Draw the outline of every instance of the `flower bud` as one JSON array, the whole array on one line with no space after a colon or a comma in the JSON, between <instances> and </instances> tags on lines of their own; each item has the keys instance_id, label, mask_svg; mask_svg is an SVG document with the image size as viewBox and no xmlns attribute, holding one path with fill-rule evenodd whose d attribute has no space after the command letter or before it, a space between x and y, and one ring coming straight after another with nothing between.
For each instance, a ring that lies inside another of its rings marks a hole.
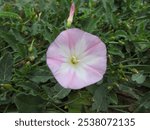
<instances>
[{"instance_id":1,"label":"flower bud","mask_svg":"<svg viewBox=\"0 0 150 130\"><path fill-rule=\"evenodd\" d=\"M10 84L1 84L2 87L6 89L12 89L12 85Z\"/></svg>"},{"instance_id":2,"label":"flower bud","mask_svg":"<svg viewBox=\"0 0 150 130\"><path fill-rule=\"evenodd\" d=\"M72 26L71 25L73 21L74 14L75 10L75 5L73 1L70 9L70 13L69 16L67 20L67 26L68 28Z\"/></svg>"},{"instance_id":3,"label":"flower bud","mask_svg":"<svg viewBox=\"0 0 150 130\"><path fill-rule=\"evenodd\" d=\"M31 44L29 48L28 49L29 52L32 52L33 50L33 45L35 40L33 39Z\"/></svg>"},{"instance_id":4,"label":"flower bud","mask_svg":"<svg viewBox=\"0 0 150 130\"><path fill-rule=\"evenodd\" d=\"M35 59L35 56L31 55L29 58L29 59L32 63Z\"/></svg>"}]
</instances>

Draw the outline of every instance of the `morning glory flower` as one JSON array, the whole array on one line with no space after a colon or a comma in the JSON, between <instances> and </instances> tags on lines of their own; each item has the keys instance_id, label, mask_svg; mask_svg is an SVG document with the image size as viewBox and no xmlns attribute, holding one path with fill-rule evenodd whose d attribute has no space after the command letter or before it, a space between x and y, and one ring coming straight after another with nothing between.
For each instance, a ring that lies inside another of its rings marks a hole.
<instances>
[{"instance_id":1,"label":"morning glory flower","mask_svg":"<svg viewBox=\"0 0 150 130\"><path fill-rule=\"evenodd\" d=\"M50 45L47 51L46 57L47 63L47 64L55 78L59 83L62 87L66 88L75 89L80 89L95 83L101 80L106 70L106 64L107 60L106 55L106 47L104 43L96 36L76 28L72 28L74 29L68 29L60 33L54 41Z\"/></svg>"}]
</instances>

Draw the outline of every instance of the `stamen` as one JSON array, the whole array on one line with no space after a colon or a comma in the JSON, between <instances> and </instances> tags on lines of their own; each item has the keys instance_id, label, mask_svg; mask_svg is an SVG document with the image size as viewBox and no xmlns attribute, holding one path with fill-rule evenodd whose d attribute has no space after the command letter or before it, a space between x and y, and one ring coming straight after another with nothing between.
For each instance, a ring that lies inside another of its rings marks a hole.
<instances>
[{"instance_id":1,"label":"stamen","mask_svg":"<svg viewBox=\"0 0 150 130\"><path fill-rule=\"evenodd\" d=\"M72 56L71 59L71 63L75 65L75 64L79 63L79 61L76 56Z\"/></svg>"}]
</instances>

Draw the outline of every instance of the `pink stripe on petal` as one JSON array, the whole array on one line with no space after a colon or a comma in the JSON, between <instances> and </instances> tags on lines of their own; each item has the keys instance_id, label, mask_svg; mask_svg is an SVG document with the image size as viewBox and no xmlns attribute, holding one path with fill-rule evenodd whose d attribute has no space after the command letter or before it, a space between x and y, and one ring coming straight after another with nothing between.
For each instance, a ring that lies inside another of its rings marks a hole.
<instances>
[{"instance_id":1,"label":"pink stripe on petal","mask_svg":"<svg viewBox=\"0 0 150 130\"><path fill-rule=\"evenodd\" d=\"M74 89L80 89L89 85L90 84L88 84L84 81L81 79L79 78L81 77L79 77L75 74L71 84L70 83L69 88Z\"/></svg>"},{"instance_id":2,"label":"pink stripe on petal","mask_svg":"<svg viewBox=\"0 0 150 130\"><path fill-rule=\"evenodd\" d=\"M70 14L68 15L73 16L75 11L75 6L74 2L72 2L70 10Z\"/></svg>"},{"instance_id":3,"label":"pink stripe on petal","mask_svg":"<svg viewBox=\"0 0 150 130\"><path fill-rule=\"evenodd\" d=\"M104 65L100 64L96 65L98 66L94 65L87 65L86 68L89 68L96 73L102 75L104 74L106 70L106 66L103 64Z\"/></svg>"},{"instance_id":4,"label":"pink stripe on petal","mask_svg":"<svg viewBox=\"0 0 150 130\"><path fill-rule=\"evenodd\" d=\"M48 59L47 61L47 65L48 65L52 72L52 73L56 73L60 66L61 66L62 62L61 62L54 60Z\"/></svg>"},{"instance_id":5,"label":"pink stripe on petal","mask_svg":"<svg viewBox=\"0 0 150 130\"><path fill-rule=\"evenodd\" d=\"M87 79L88 77L88 83L89 81L91 85L92 84L95 83L99 81L103 78L103 74L100 73L100 72L89 66L88 66L84 69L87 71L88 75Z\"/></svg>"},{"instance_id":6,"label":"pink stripe on petal","mask_svg":"<svg viewBox=\"0 0 150 130\"><path fill-rule=\"evenodd\" d=\"M99 73L104 74L106 70L106 65L107 61L106 58L102 57L96 57L94 58L95 57L89 59L91 60L88 60L88 58L84 60L87 60L83 62L83 66L88 66L94 68L95 68L95 71L96 69Z\"/></svg>"},{"instance_id":7,"label":"pink stripe on petal","mask_svg":"<svg viewBox=\"0 0 150 130\"><path fill-rule=\"evenodd\" d=\"M85 33L81 30L74 28L72 29L68 29L66 32L69 38L69 44L71 44L71 48L74 49L75 47L81 39L81 38L84 34Z\"/></svg>"},{"instance_id":8,"label":"pink stripe on petal","mask_svg":"<svg viewBox=\"0 0 150 130\"><path fill-rule=\"evenodd\" d=\"M71 67L66 64L67 65L63 65L64 69L63 70L61 66L61 70L60 68L54 75L57 81L65 88L72 88L72 80L74 79L74 75L75 73L73 69L71 69Z\"/></svg>"},{"instance_id":9,"label":"pink stripe on petal","mask_svg":"<svg viewBox=\"0 0 150 130\"><path fill-rule=\"evenodd\" d=\"M70 88L75 89L79 89L90 85L93 84L98 81L102 79L103 76L95 71L91 70L91 68L82 68L84 71L81 72L81 69L80 71L76 71L76 73L73 79L72 84L70 84ZM81 76L81 73L83 73L85 74Z\"/></svg>"},{"instance_id":10,"label":"pink stripe on petal","mask_svg":"<svg viewBox=\"0 0 150 130\"><path fill-rule=\"evenodd\" d=\"M80 70L72 68L69 66L62 66L69 69L62 70L61 68L60 71L56 72L55 77L58 82L65 88L75 89L79 89L84 87L88 85L88 79L86 77L88 76L84 76L88 73L83 69L84 70L78 69ZM86 74L83 74L84 73Z\"/></svg>"}]
</instances>

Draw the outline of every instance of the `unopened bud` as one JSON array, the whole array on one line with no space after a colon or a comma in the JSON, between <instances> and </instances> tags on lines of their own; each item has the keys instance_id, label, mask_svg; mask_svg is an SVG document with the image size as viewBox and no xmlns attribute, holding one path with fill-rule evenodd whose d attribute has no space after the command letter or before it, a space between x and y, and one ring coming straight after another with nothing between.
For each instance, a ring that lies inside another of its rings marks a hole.
<instances>
[{"instance_id":1,"label":"unopened bud","mask_svg":"<svg viewBox=\"0 0 150 130\"><path fill-rule=\"evenodd\" d=\"M26 65L31 65L31 63L32 62L28 61L27 60Z\"/></svg>"},{"instance_id":2,"label":"unopened bud","mask_svg":"<svg viewBox=\"0 0 150 130\"><path fill-rule=\"evenodd\" d=\"M29 48L28 49L29 52L32 52L33 50L33 44L35 40L33 39L31 44Z\"/></svg>"},{"instance_id":3,"label":"unopened bud","mask_svg":"<svg viewBox=\"0 0 150 130\"><path fill-rule=\"evenodd\" d=\"M131 71L137 74L138 73L139 73L137 69L133 68Z\"/></svg>"},{"instance_id":4,"label":"unopened bud","mask_svg":"<svg viewBox=\"0 0 150 130\"><path fill-rule=\"evenodd\" d=\"M71 25L73 21L74 14L75 10L75 5L73 1L70 9L70 11L69 16L67 20L67 26L68 28L72 26Z\"/></svg>"},{"instance_id":5,"label":"unopened bud","mask_svg":"<svg viewBox=\"0 0 150 130\"><path fill-rule=\"evenodd\" d=\"M12 87L12 85L10 84L1 84L2 87L6 89L11 89Z\"/></svg>"},{"instance_id":6,"label":"unopened bud","mask_svg":"<svg viewBox=\"0 0 150 130\"><path fill-rule=\"evenodd\" d=\"M29 58L29 59L31 62L35 60L35 58L32 54Z\"/></svg>"},{"instance_id":7,"label":"unopened bud","mask_svg":"<svg viewBox=\"0 0 150 130\"><path fill-rule=\"evenodd\" d=\"M33 48L31 45L28 49L29 52L32 52Z\"/></svg>"}]
</instances>

